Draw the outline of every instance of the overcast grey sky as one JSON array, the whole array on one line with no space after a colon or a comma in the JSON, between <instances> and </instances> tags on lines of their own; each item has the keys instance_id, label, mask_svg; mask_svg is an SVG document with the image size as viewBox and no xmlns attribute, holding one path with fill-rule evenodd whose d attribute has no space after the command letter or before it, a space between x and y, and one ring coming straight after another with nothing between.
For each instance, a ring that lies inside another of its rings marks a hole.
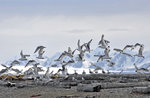
<instances>
[{"instance_id":1,"label":"overcast grey sky","mask_svg":"<svg viewBox=\"0 0 150 98\"><path fill-rule=\"evenodd\" d=\"M121 48L127 44L134 44L137 42L145 44L146 49L149 50L150 48L150 32L149 28L150 24L150 0L0 0L0 43L1 47L0 56L0 61L7 60L14 57L19 54L20 50L22 50L26 53L33 54L33 53L37 45L42 45L46 46L46 53L49 57L53 55L58 51L62 51L66 50L69 45L73 48L76 48L76 43L78 39L81 39L81 42L86 42L92 38L93 40L92 44L95 48L102 34L105 34L105 39L111 41L111 47L121 47Z\"/></svg>"}]
</instances>

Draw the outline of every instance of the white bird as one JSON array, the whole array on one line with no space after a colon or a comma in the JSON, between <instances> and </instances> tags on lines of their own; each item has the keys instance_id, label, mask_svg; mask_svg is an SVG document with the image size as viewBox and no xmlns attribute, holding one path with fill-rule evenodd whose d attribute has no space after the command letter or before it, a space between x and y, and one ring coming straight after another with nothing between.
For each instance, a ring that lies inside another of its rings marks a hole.
<instances>
[{"instance_id":1,"label":"white bird","mask_svg":"<svg viewBox=\"0 0 150 98\"><path fill-rule=\"evenodd\" d=\"M105 54L104 59L111 59L111 57L109 57L109 55L110 49L106 48L105 48L104 52Z\"/></svg>"},{"instance_id":2,"label":"white bird","mask_svg":"<svg viewBox=\"0 0 150 98\"><path fill-rule=\"evenodd\" d=\"M149 65L147 68L138 68L134 62L135 69L136 68L135 72L137 72L139 74L144 74L145 72L149 72L148 68L150 67Z\"/></svg>"},{"instance_id":3,"label":"white bird","mask_svg":"<svg viewBox=\"0 0 150 98\"><path fill-rule=\"evenodd\" d=\"M17 65L21 63L20 62L16 60L15 60L9 65L13 66L17 64Z\"/></svg>"},{"instance_id":4,"label":"white bird","mask_svg":"<svg viewBox=\"0 0 150 98\"><path fill-rule=\"evenodd\" d=\"M54 61L59 61L63 60L63 58L67 56L71 58L73 57L74 53L76 50L76 49L72 52L71 48L69 47L68 46L68 51L69 52L65 51L58 57L59 58Z\"/></svg>"},{"instance_id":5,"label":"white bird","mask_svg":"<svg viewBox=\"0 0 150 98\"><path fill-rule=\"evenodd\" d=\"M104 71L102 67L98 66L95 64L94 63L90 62L92 66L96 67L95 68L94 72L98 72L96 71L100 70Z\"/></svg>"},{"instance_id":6,"label":"white bird","mask_svg":"<svg viewBox=\"0 0 150 98\"><path fill-rule=\"evenodd\" d=\"M29 60L27 64L24 66L26 67L31 64L35 64L37 62L34 60Z\"/></svg>"},{"instance_id":7,"label":"white bird","mask_svg":"<svg viewBox=\"0 0 150 98\"><path fill-rule=\"evenodd\" d=\"M113 50L120 53L123 53L123 50L115 48Z\"/></svg>"},{"instance_id":8,"label":"white bird","mask_svg":"<svg viewBox=\"0 0 150 98\"><path fill-rule=\"evenodd\" d=\"M22 49L20 53L21 58L19 60L23 61L28 59L26 58L31 56L29 55L24 55Z\"/></svg>"},{"instance_id":9,"label":"white bird","mask_svg":"<svg viewBox=\"0 0 150 98\"><path fill-rule=\"evenodd\" d=\"M83 69L82 75L85 75L86 73Z\"/></svg>"},{"instance_id":10,"label":"white bird","mask_svg":"<svg viewBox=\"0 0 150 98\"><path fill-rule=\"evenodd\" d=\"M75 71L77 70L74 70L74 75L78 75L79 74Z\"/></svg>"},{"instance_id":11,"label":"white bird","mask_svg":"<svg viewBox=\"0 0 150 98\"><path fill-rule=\"evenodd\" d=\"M124 52L125 51L120 49L114 48L113 50L122 54L126 55L130 57L133 57L131 54Z\"/></svg>"},{"instance_id":12,"label":"white bird","mask_svg":"<svg viewBox=\"0 0 150 98\"><path fill-rule=\"evenodd\" d=\"M94 73L89 69L89 73L92 74Z\"/></svg>"},{"instance_id":13,"label":"white bird","mask_svg":"<svg viewBox=\"0 0 150 98\"><path fill-rule=\"evenodd\" d=\"M108 43L111 43L109 41L105 40L104 39L104 35L102 35L101 39L98 44L99 45L101 45L99 47L103 49L109 48Z\"/></svg>"},{"instance_id":14,"label":"white bird","mask_svg":"<svg viewBox=\"0 0 150 98\"><path fill-rule=\"evenodd\" d=\"M47 67L47 70L45 74L44 73L44 77L49 79L50 78L49 75L49 67Z\"/></svg>"},{"instance_id":15,"label":"white bird","mask_svg":"<svg viewBox=\"0 0 150 98\"><path fill-rule=\"evenodd\" d=\"M85 61L84 58L84 53L86 53L82 51L82 53L81 51L79 55L78 53L78 61Z\"/></svg>"},{"instance_id":16,"label":"white bird","mask_svg":"<svg viewBox=\"0 0 150 98\"><path fill-rule=\"evenodd\" d=\"M133 55L136 56L140 57L145 58L143 55L144 45L142 44L138 44L138 43L134 46L137 47L135 46L140 46L138 53L139 54Z\"/></svg>"},{"instance_id":17,"label":"white bird","mask_svg":"<svg viewBox=\"0 0 150 98\"><path fill-rule=\"evenodd\" d=\"M82 50L83 46L84 45L80 45L80 40L78 40L77 46L78 46L77 50L80 52L84 51Z\"/></svg>"},{"instance_id":18,"label":"white bird","mask_svg":"<svg viewBox=\"0 0 150 98\"><path fill-rule=\"evenodd\" d=\"M125 50L128 48L131 48L132 51L135 47L135 45L127 45L122 49Z\"/></svg>"},{"instance_id":19,"label":"white bird","mask_svg":"<svg viewBox=\"0 0 150 98\"><path fill-rule=\"evenodd\" d=\"M109 61L111 60L106 60L109 64L108 65L109 67L113 67L115 64L116 63Z\"/></svg>"},{"instance_id":20,"label":"white bird","mask_svg":"<svg viewBox=\"0 0 150 98\"><path fill-rule=\"evenodd\" d=\"M87 51L90 53L91 50L90 45L93 39L91 39L88 43L84 43L83 46L85 46L86 49L84 50Z\"/></svg>"},{"instance_id":21,"label":"white bird","mask_svg":"<svg viewBox=\"0 0 150 98\"><path fill-rule=\"evenodd\" d=\"M36 53L38 50L38 57L36 58L40 59L44 59L43 56L43 55L45 51L42 50L47 47L42 46L38 46L35 51L34 53Z\"/></svg>"}]
</instances>

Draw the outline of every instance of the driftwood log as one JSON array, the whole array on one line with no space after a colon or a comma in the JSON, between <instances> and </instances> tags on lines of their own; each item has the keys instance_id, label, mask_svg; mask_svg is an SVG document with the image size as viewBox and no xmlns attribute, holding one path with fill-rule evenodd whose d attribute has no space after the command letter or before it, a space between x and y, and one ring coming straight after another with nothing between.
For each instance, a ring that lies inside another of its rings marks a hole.
<instances>
[{"instance_id":1,"label":"driftwood log","mask_svg":"<svg viewBox=\"0 0 150 98\"><path fill-rule=\"evenodd\" d=\"M150 82L140 82L136 83L99 83L85 84L79 84L77 87L77 91L90 92L99 92L101 88L102 89L106 89L117 88L122 88L137 87L145 87L149 85L150 85Z\"/></svg>"},{"instance_id":2,"label":"driftwood log","mask_svg":"<svg viewBox=\"0 0 150 98\"><path fill-rule=\"evenodd\" d=\"M80 92L80 91L85 92L99 92L101 88L101 85L96 85L90 84L86 85L88 84L79 84L77 87L77 91Z\"/></svg>"},{"instance_id":3,"label":"driftwood log","mask_svg":"<svg viewBox=\"0 0 150 98\"><path fill-rule=\"evenodd\" d=\"M150 86L146 87L134 87L132 91L134 93L146 94L150 94Z\"/></svg>"}]
</instances>

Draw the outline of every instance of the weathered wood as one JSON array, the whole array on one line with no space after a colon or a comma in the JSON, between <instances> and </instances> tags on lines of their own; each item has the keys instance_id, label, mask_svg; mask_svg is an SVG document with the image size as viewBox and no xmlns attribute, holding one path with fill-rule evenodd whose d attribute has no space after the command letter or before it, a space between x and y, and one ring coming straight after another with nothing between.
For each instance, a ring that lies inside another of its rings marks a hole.
<instances>
[{"instance_id":1,"label":"weathered wood","mask_svg":"<svg viewBox=\"0 0 150 98\"><path fill-rule=\"evenodd\" d=\"M150 85L150 83L148 82L139 82L137 83L99 83L85 84L79 84L77 87L77 91L86 91L86 90L90 92L91 90L91 92L94 91L94 87L100 87L100 89L104 89L117 88L122 88L137 87L144 87Z\"/></svg>"},{"instance_id":2,"label":"weathered wood","mask_svg":"<svg viewBox=\"0 0 150 98\"><path fill-rule=\"evenodd\" d=\"M86 92L99 92L101 88L101 85L96 85L90 84L86 85L88 84L79 84L77 87L77 91L81 92L79 91Z\"/></svg>"},{"instance_id":3,"label":"weathered wood","mask_svg":"<svg viewBox=\"0 0 150 98\"><path fill-rule=\"evenodd\" d=\"M134 87L132 91L134 93L149 94L150 94L150 86L146 87Z\"/></svg>"}]
</instances>

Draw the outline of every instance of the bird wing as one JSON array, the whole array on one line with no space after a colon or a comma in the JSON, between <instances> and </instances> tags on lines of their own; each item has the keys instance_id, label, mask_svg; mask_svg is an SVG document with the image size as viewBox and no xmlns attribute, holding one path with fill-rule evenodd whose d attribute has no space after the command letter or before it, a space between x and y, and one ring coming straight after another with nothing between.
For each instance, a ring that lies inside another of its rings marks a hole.
<instances>
[{"instance_id":1,"label":"bird wing","mask_svg":"<svg viewBox=\"0 0 150 98\"><path fill-rule=\"evenodd\" d=\"M47 72L46 70L45 77L49 72L49 67L47 67Z\"/></svg>"},{"instance_id":2,"label":"bird wing","mask_svg":"<svg viewBox=\"0 0 150 98\"><path fill-rule=\"evenodd\" d=\"M25 56L23 54L23 53L22 49L20 53L21 57Z\"/></svg>"},{"instance_id":3,"label":"bird wing","mask_svg":"<svg viewBox=\"0 0 150 98\"><path fill-rule=\"evenodd\" d=\"M17 69L12 68L12 70L16 72L16 73L20 73L23 72Z\"/></svg>"},{"instance_id":4,"label":"bird wing","mask_svg":"<svg viewBox=\"0 0 150 98\"><path fill-rule=\"evenodd\" d=\"M122 54L132 57L132 55L128 53L123 52Z\"/></svg>"},{"instance_id":5,"label":"bird wing","mask_svg":"<svg viewBox=\"0 0 150 98\"><path fill-rule=\"evenodd\" d=\"M12 67L14 64L20 64L20 62L16 60L15 60L11 63Z\"/></svg>"},{"instance_id":6,"label":"bird wing","mask_svg":"<svg viewBox=\"0 0 150 98\"><path fill-rule=\"evenodd\" d=\"M141 46L141 44L137 43L133 46L138 47L136 46Z\"/></svg>"},{"instance_id":7,"label":"bird wing","mask_svg":"<svg viewBox=\"0 0 150 98\"><path fill-rule=\"evenodd\" d=\"M103 40L106 42L104 43L109 43L111 42L107 40Z\"/></svg>"},{"instance_id":8,"label":"bird wing","mask_svg":"<svg viewBox=\"0 0 150 98\"><path fill-rule=\"evenodd\" d=\"M74 54L77 49L75 49L72 53L73 56Z\"/></svg>"},{"instance_id":9,"label":"bird wing","mask_svg":"<svg viewBox=\"0 0 150 98\"><path fill-rule=\"evenodd\" d=\"M40 47L42 46L38 46L35 51L34 53L35 53L42 48Z\"/></svg>"},{"instance_id":10,"label":"bird wing","mask_svg":"<svg viewBox=\"0 0 150 98\"><path fill-rule=\"evenodd\" d=\"M8 68L6 65L2 64L1 64L3 67Z\"/></svg>"},{"instance_id":11,"label":"bird wing","mask_svg":"<svg viewBox=\"0 0 150 98\"><path fill-rule=\"evenodd\" d=\"M92 39L86 44L90 44L91 43L93 39Z\"/></svg>"},{"instance_id":12,"label":"bird wing","mask_svg":"<svg viewBox=\"0 0 150 98\"><path fill-rule=\"evenodd\" d=\"M134 65L137 71L138 68L134 62Z\"/></svg>"},{"instance_id":13,"label":"bird wing","mask_svg":"<svg viewBox=\"0 0 150 98\"><path fill-rule=\"evenodd\" d=\"M97 67L97 65L91 62L90 61L91 65L94 65L92 66Z\"/></svg>"},{"instance_id":14,"label":"bird wing","mask_svg":"<svg viewBox=\"0 0 150 98\"><path fill-rule=\"evenodd\" d=\"M58 60L62 60L66 55L67 54L62 53L58 59Z\"/></svg>"},{"instance_id":15,"label":"bird wing","mask_svg":"<svg viewBox=\"0 0 150 98\"><path fill-rule=\"evenodd\" d=\"M27 64L24 66L26 67L30 64L37 61L33 60L29 60Z\"/></svg>"},{"instance_id":16,"label":"bird wing","mask_svg":"<svg viewBox=\"0 0 150 98\"><path fill-rule=\"evenodd\" d=\"M78 40L78 44L77 42L78 47L80 47L80 40Z\"/></svg>"},{"instance_id":17,"label":"bird wing","mask_svg":"<svg viewBox=\"0 0 150 98\"><path fill-rule=\"evenodd\" d=\"M70 47L68 47L68 53L72 53L72 51Z\"/></svg>"},{"instance_id":18,"label":"bird wing","mask_svg":"<svg viewBox=\"0 0 150 98\"><path fill-rule=\"evenodd\" d=\"M124 50L128 48L130 48L134 45L127 45L122 49Z\"/></svg>"},{"instance_id":19,"label":"bird wing","mask_svg":"<svg viewBox=\"0 0 150 98\"><path fill-rule=\"evenodd\" d=\"M117 52L123 52L123 50L114 48L113 50L115 50Z\"/></svg>"}]
</instances>

